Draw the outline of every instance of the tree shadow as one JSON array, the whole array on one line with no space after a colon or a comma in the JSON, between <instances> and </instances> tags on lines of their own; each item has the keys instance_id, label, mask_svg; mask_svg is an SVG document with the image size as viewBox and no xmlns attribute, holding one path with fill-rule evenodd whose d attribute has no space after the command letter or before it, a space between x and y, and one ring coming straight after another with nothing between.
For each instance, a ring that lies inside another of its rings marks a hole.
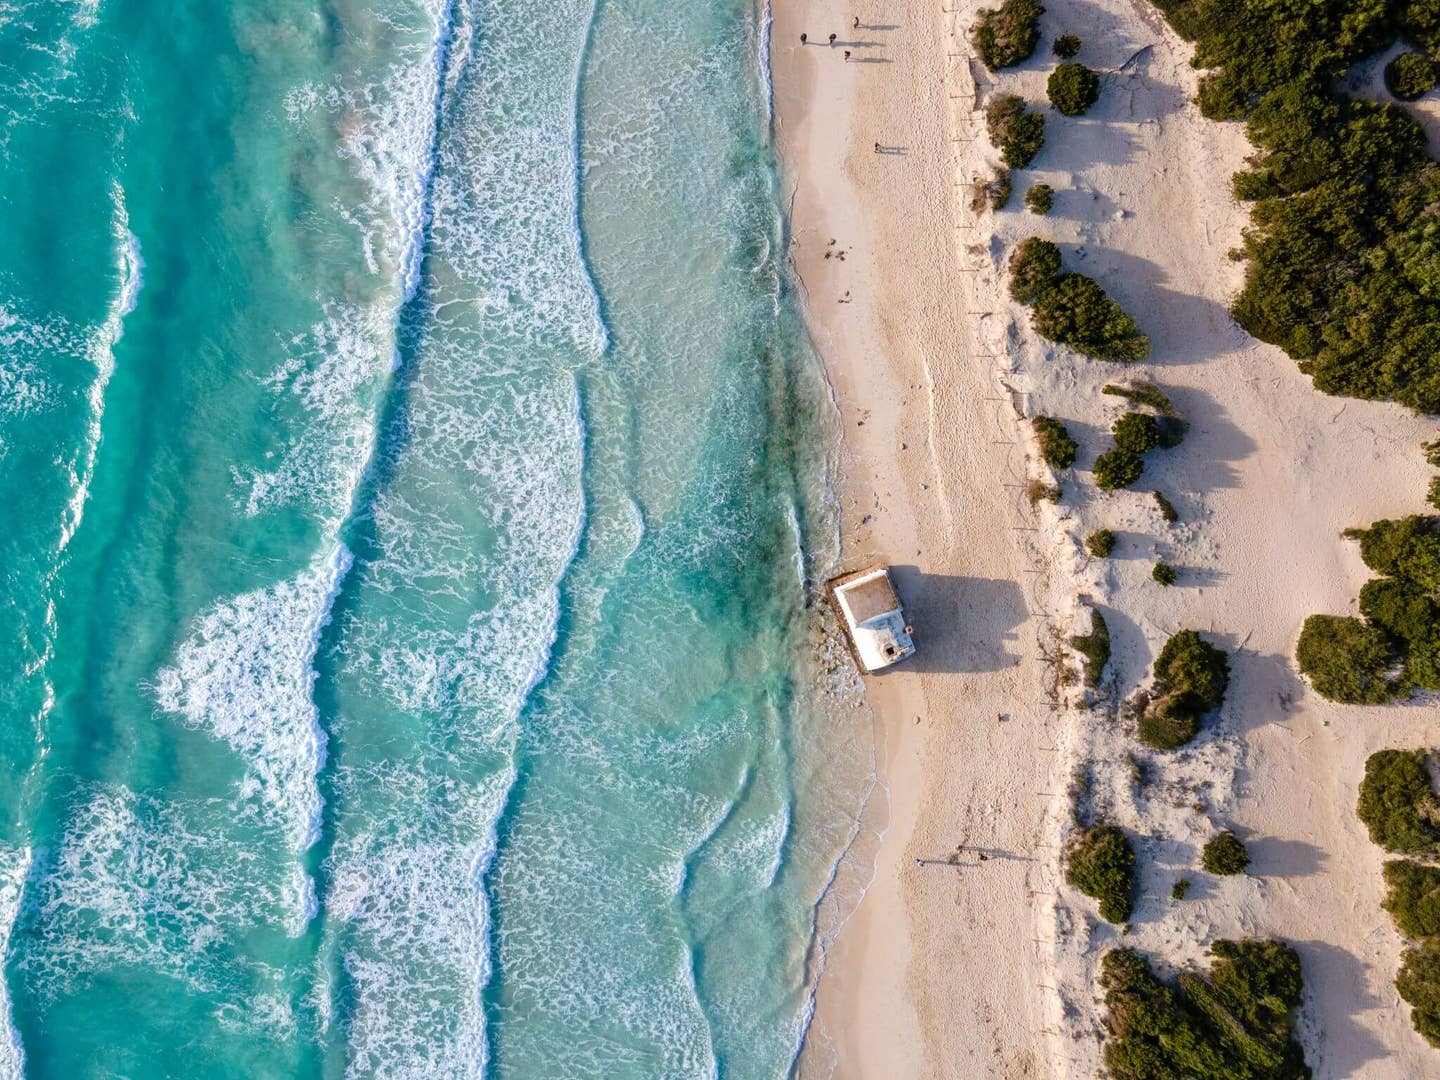
<instances>
[{"instance_id":1,"label":"tree shadow","mask_svg":"<svg viewBox=\"0 0 1440 1080\"><path fill-rule=\"evenodd\" d=\"M1258 449L1258 443L1230 420L1228 411L1216 398L1201 390L1167 387L1166 391L1189 426L1183 443L1174 449L1157 451L1146 457L1147 476L1159 478L1156 485L1175 502L1177 497L1166 490L1167 482L1180 492L1201 492L1241 486L1236 463L1251 457ZM1181 506L1181 520L1193 520L1194 508Z\"/></svg>"},{"instance_id":2,"label":"tree shadow","mask_svg":"<svg viewBox=\"0 0 1440 1080\"><path fill-rule=\"evenodd\" d=\"M916 655L903 666L917 671L979 673L1008 669L1018 663L1021 647L1017 630L1030 619L1021 585L1012 581L927 573L909 564L891 567L892 576L907 617L915 631Z\"/></svg>"},{"instance_id":3,"label":"tree shadow","mask_svg":"<svg viewBox=\"0 0 1440 1080\"><path fill-rule=\"evenodd\" d=\"M1252 731L1266 725L1284 720L1303 691L1303 687L1288 657L1231 647L1230 652L1231 677L1225 712L1229 725L1238 732ZM1248 770L1241 769L1239 774L1244 775Z\"/></svg>"},{"instance_id":4,"label":"tree shadow","mask_svg":"<svg viewBox=\"0 0 1440 1080\"><path fill-rule=\"evenodd\" d=\"M1301 1014L1322 1037L1317 1060L1308 1062L1319 1075L1339 1077L1365 1076L1365 1065L1388 1056L1389 1051L1374 1035L1357 1024L1354 1017L1383 1004L1369 991L1365 965L1355 956L1331 944L1320 941L1294 941L1293 945L1300 955L1307 990ZM1328 988L1324 997L1314 991L1319 985ZM1321 1003L1330 1006L1323 1015L1318 1011Z\"/></svg>"},{"instance_id":5,"label":"tree shadow","mask_svg":"<svg viewBox=\"0 0 1440 1080\"><path fill-rule=\"evenodd\" d=\"M1288 878L1313 876L1323 872L1329 854L1321 848L1308 842L1266 836L1251 838L1238 829L1251 859L1248 873L1256 876Z\"/></svg>"}]
</instances>

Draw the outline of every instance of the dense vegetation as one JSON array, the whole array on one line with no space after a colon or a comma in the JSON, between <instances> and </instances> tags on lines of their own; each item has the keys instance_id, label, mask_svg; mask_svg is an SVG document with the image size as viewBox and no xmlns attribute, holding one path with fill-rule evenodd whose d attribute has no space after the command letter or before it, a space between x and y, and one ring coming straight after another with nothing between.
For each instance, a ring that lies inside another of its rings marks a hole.
<instances>
[{"instance_id":1,"label":"dense vegetation","mask_svg":"<svg viewBox=\"0 0 1440 1080\"><path fill-rule=\"evenodd\" d=\"M1113 551L1117 542L1116 534L1111 529L1098 529L1085 538L1085 546L1088 553L1092 556L1098 558L1107 558Z\"/></svg>"},{"instance_id":2,"label":"dense vegetation","mask_svg":"<svg viewBox=\"0 0 1440 1080\"><path fill-rule=\"evenodd\" d=\"M1027 190L1024 201L1027 208L1033 213L1039 215L1044 215L1049 213L1053 206L1053 188L1047 183L1036 183Z\"/></svg>"},{"instance_id":3,"label":"dense vegetation","mask_svg":"<svg viewBox=\"0 0 1440 1080\"><path fill-rule=\"evenodd\" d=\"M1278 941L1220 941L1210 947L1215 960L1208 977L1197 973L1182 974L1176 987L1157 979L1141 955L1129 949L1113 949L1102 960L1100 984L1104 992L1109 1036L1104 1062L1111 1080L1302 1080L1312 1075L1293 1036L1294 1016L1304 987L1299 957L1291 947Z\"/></svg>"},{"instance_id":4,"label":"dense vegetation","mask_svg":"<svg viewBox=\"0 0 1440 1080\"><path fill-rule=\"evenodd\" d=\"M1081 46L1081 39L1075 34L1066 34L1057 37L1052 47L1054 55L1062 60L1071 58L1079 53Z\"/></svg>"},{"instance_id":5,"label":"dense vegetation","mask_svg":"<svg viewBox=\"0 0 1440 1080\"><path fill-rule=\"evenodd\" d=\"M1382 906L1390 913L1400 931L1412 939L1440 936L1440 868L1425 865L1409 860L1395 860L1386 863L1383 872L1387 888L1387 896Z\"/></svg>"},{"instance_id":6,"label":"dense vegetation","mask_svg":"<svg viewBox=\"0 0 1440 1080\"><path fill-rule=\"evenodd\" d=\"M1377 751L1367 759L1364 778L1360 784L1357 815L1367 827L1372 842L1388 851L1405 854L1440 854L1440 803L1433 789L1425 765L1425 754L1420 751L1392 750Z\"/></svg>"},{"instance_id":7,"label":"dense vegetation","mask_svg":"<svg viewBox=\"0 0 1440 1080\"><path fill-rule=\"evenodd\" d=\"M1098 900L1100 916L1113 924L1124 924L1133 910L1132 895L1135 872L1135 857L1129 841L1119 828L1110 824L1099 824L1082 831L1075 836L1067 852L1066 863L1066 882L1081 892Z\"/></svg>"},{"instance_id":8,"label":"dense vegetation","mask_svg":"<svg viewBox=\"0 0 1440 1080\"><path fill-rule=\"evenodd\" d=\"M1366 583L1359 598L1360 617L1315 615L1306 620L1297 648L1297 662L1320 695L1345 703L1378 704L1418 689L1440 690L1440 527L1440 520L1417 515L1397 520L1381 520L1365 530L1350 530L1346 535L1360 540L1362 559L1381 576Z\"/></svg>"},{"instance_id":9,"label":"dense vegetation","mask_svg":"<svg viewBox=\"0 0 1440 1080\"><path fill-rule=\"evenodd\" d=\"M1041 113L1027 111L1024 98L1014 94L999 94L990 101L985 110L987 133L991 142L1000 152L1004 164L1013 168L1023 168L1031 162L1044 144L1044 117Z\"/></svg>"},{"instance_id":10,"label":"dense vegetation","mask_svg":"<svg viewBox=\"0 0 1440 1080\"><path fill-rule=\"evenodd\" d=\"M1149 338L1139 333L1134 321L1105 292L1096 282L1082 274L1061 271L1061 256L1056 244L1031 236L1019 244L1011 260L1011 294L1017 301L1030 307L1034 329L1045 338L1071 347L1093 359L1131 361L1144 359L1149 353Z\"/></svg>"},{"instance_id":11,"label":"dense vegetation","mask_svg":"<svg viewBox=\"0 0 1440 1080\"><path fill-rule=\"evenodd\" d=\"M1155 563L1152 568L1152 580L1165 587L1173 586L1178 578L1178 570L1172 565L1162 560Z\"/></svg>"},{"instance_id":12,"label":"dense vegetation","mask_svg":"<svg viewBox=\"0 0 1440 1080\"><path fill-rule=\"evenodd\" d=\"M1153 665L1154 683L1139 718L1139 730L1142 740L1156 749L1173 749L1188 743L1198 732L1204 716L1222 705L1228 684L1229 664L1224 652L1206 642L1194 630L1183 630L1170 637Z\"/></svg>"},{"instance_id":13,"label":"dense vegetation","mask_svg":"<svg viewBox=\"0 0 1440 1080\"><path fill-rule=\"evenodd\" d=\"M1399 55L1385 67L1384 78L1387 88L1397 98L1408 101L1417 99L1436 86L1435 62L1421 53L1408 51Z\"/></svg>"},{"instance_id":14,"label":"dense vegetation","mask_svg":"<svg viewBox=\"0 0 1440 1080\"><path fill-rule=\"evenodd\" d=\"M1053 469L1068 469L1076 460L1077 444L1063 424L1054 418L1044 415L1033 418L1032 425L1038 438L1042 460Z\"/></svg>"},{"instance_id":15,"label":"dense vegetation","mask_svg":"<svg viewBox=\"0 0 1440 1080\"><path fill-rule=\"evenodd\" d=\"M1110 640L1107 623L1099 611L1092 609L1092 623L1090 633L1086 635L1076 635L1071 638L1071 645L1082 658L1086 686L1093 688L1099 685L1111 654Z\"/></svg>"},{"instance_id":16,"label":"dense vegetation","mask_svg":"<svg viewBox=\"0 0 1440 1080\"><path fill-rule=\"evenodd\" d=\"M1231 832L1227 831L1219 834L1206 843L1202 850L1202 867L1209 873L1220 875L1235 875L1243 873L1249 865L1250 858L1244 844Z\"/></svg>"},{"instance_id":17,"label":"dense vegetation","mask_svg":"<svg viewBox=\"0 0 1440 1080\"><path fill-rule=\"evenodd\" d=\"M1162 445L1162 438L1158 421L1152 415L1132 411L1125 414L1115 421L1112 427L1112 434L1117 447L1138 454L1142 454Z\"/></svg>"},{"instance_id":18,"label":"dense vegetation","mask_svg":"<svg viewBox=\"0 0 1440 1080\"><path fill-rule=\"evenodd\" d=\"M1440 939L1432 937L1422 941L1415 947L1405 950L1395 984L1400 995L1412 1008L1412 1024L1433 1046L1440 1047Z\"/></svg>"},{"instance_id":19,"label":"dense vegetation","mask_svg":"<svg viewBox=\"0 0 1440 1080\"><path fill-rule=\"evenodd\" d=\"M992 71L1023 62L1032 54L1039 39L1039 19L1045 10L1039 0L1005 0L999 9L982 9L972 35L972 43L987 67Z\"/></svg>"},{"instance_id":20,"label":"dense vegetation","mask_svg":"<svg viewBox=\"0 0 1440 1080\"><path fill-rule=\"evenodd\" d=\"M1150 382L1136 382L1127 385L1115 384L1105 384L1102 388L1103 394L1120 397L1135 404L1151 408L1161 415L1167 417L1178 417L1178 412L1169 398L1158 385Z\"/></svg>"},{"instance_id":21,"label":"dense vegetation","mask_svg":"<svg viewBox=\"0 0 1440 1080\"><path fill-rule=\"evenodd\" d=\"M1232 311L1246 331L1289 352L1323 392L1359 397L1393 399L1427 412L1440 411L1440 167L1428 157L1420 125L1399 106L1345 98L1334 89L1339 76L1355 61L1373 54L1401 33L1433 55L1440 49L1440 16L1434 0L1316 0L1298 5L1257 0L1156 0L1177 31L1196 43L1195 65L1206 70L1197 96L1201 111L1214 120L1243 120L1257 152L1234 181L1236 195L1254 204L1245 238L1246 277Z\"/></svg>"},{"instance_id":22,"label":"dense vegetation","mask_svg":"<svg viewBox=\"0 0 1440 1080\"><path fill-rule=\"evenodd\" d=\"M1402 955L1402 965L1394 983L1401 997L1412 1006L1412 1025L1434 1045L1440 1048L1440 868L1409 860L1394 860L1383 867L1387 893L1383 906L1392 916L1400 932L1417 942ZM1420 751L1383 750L1368 758L1356 812L1368 829L1373 842L1387 850L1433 857L1440 853L1440 807L1425 767L1425 754Z\"/></svg>"},{"instance_id":23,"label":"dense vegetation","mask_svg":"<svg viewBox=\"0 0 1440 1080\"><path fill-rule=\"evenodd\" d=\"M1050 74L1047 81L1047 96L1058 111L1067 116L1082 116L1099 98L1099 79L1096 73L1081 63L1071 61L1059 64Z\"/></svg>"}]
</instances>

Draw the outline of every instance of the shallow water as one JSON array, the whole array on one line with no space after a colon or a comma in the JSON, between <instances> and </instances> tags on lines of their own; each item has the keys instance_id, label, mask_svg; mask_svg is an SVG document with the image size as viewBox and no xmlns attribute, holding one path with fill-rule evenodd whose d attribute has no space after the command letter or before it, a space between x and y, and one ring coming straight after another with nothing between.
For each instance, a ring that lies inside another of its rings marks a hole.
<instances>
[{"instance_id":1,"label":"shallow water","mask_svg":"<svg viewBox=\"0 0 1440 1080\"><path fill-rule=\"evenodd\" d=\"M748 3L491 0L271 0L160 8L147 0L0 0L0 494L12 511L4 543L0 919L11 1040L0 1049L2 1075L769 1076L786 1072L807 1022L817 902L851 833L872 765L865 739L839 738L817 657L813 580L833 559L824 456L832 420L779 264L784 238L768 129L764 18Z\"/></svg>"}]
</instances>

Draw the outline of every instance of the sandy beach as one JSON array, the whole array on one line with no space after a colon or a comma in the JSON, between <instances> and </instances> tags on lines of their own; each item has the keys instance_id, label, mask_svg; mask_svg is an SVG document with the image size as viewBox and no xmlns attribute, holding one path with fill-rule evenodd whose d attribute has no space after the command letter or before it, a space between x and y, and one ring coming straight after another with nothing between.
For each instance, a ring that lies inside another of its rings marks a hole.
<instances>
[{"instance_id":1,"label":"sandy beach","mask_svg":"<svg viewBox=\"0 0 1440 1080\"><path fill-rule=\"evenodd\" d=\"M1428 471L1419 450L1434 425L1398 406L1325 397L1278 351L1243 334L1227 313L1241 270L1226 257L1246 223L1229 181L1249 150L1241 127L1204 120L1194 106L1190 51L1146 4L1112 0L1048 5L1041 45L1027 63L993 76L971 60L966 36L979 4L904 0L873 12L829 2L776 5L772 45L778 133L793 227L792 258L816 347L832 381L843 422L842 523L845 563L892 562L922 650L914 663L866 682L883 738L884 837L865 898L829 948L801 1069L806 1076L1092 1077L1102 1048L1094 979L1098 957L1119 938L1086 898L1057 883L1076 770L1090 775L1089 803L1136 839L1142 871L1129 943L1166 968L1201 962L1211 940L1245 934L1284 937L1299 949L1307 980L1300 1033L1316 1077L1410 1077L1438 1067L1391 986L1402 942L1382 909L1381 857L1353 813L1365 756L1379 747L1433 745L1440 734L1434 702L1368 709L1330 704L1304 687L1293 667L1294 641L1307 614L1349 612L1368 573L1341 529L1423 510ZM1081 595L1105 612L1115 648L1111 677L1116 699L1140 686L1168 634L1198 628L1230 652L1234 679L1224 711L1189 748L1166 755L1144 750L1110 707L1093 708L1058 683L1056 655ZM1155 348L1143 365L1097 364L1039 339L1005 290L1004 265L1016 241L1032 234L1055 240L1069 266L1095 277L1139 322ZM1184 446L1152 461L1137 491L1097 492L1088 473L1121 403L1099 392L1105 383L1143 375L1160 382L1192 425ZM1046 112L1046 144L1002 212L970 210L969 184L997 163L976 106L995 89L1022 94ZM1064 31L1083 36L1082 60L1102 74L1100 102L1083 118L1063 118L1043 103L1051 40ZM1040 475L1025 419L1041 413L1063 418L1081 445L1059 505L1030 506L1022 485ZM1254 858L1249 875L1224 881L1195 872L1200 844L1226 826L1244 836ZM1114 559L1087 559L1079 538L1104 525L1121 537ZM1038 179L1057 191L1049 216L1027 214L1019 196ZM1180 567L1178 585L1164 590L1149 578L1158 557ZM1173 526L1160 520L1149 491L1162 488L1180 513ZM1169 886L1185 875L1197 880L1187 902L1172 903ZM1129 755L1140 757L1151 779L1134 789Z\"/></svg>"}]
</instances>

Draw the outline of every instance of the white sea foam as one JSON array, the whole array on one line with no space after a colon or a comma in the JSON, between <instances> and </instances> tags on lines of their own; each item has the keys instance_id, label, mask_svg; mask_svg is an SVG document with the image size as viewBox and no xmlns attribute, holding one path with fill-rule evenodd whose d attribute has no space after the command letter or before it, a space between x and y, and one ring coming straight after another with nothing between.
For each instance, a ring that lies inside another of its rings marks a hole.
<instances>
[{"instance_id":1,"label":"white sea foam","mask_svg":"<svg viewBox=\"0 0 1440 1080\"><path fill-rule=\"evenodd\" d=\"M82 790L57 848L42 864L46 871L35 886L36 904L25 913L27 948L16 962L28 974L27 985L44 999L64 994L87 975L142 966L169 976L197 992L213 992L235 979L238 957L217 945L252 928L282 922L289 900L283 875L277 875L266 841L279 835L266 829L241 839L220 826L234 816L222 799L177 803L140 796L121 786L104 785Z\"/></svg>"},{"instance_id":2,"label":"white sea foam","mask_svg":"<svg viewBox=\"0 0 1440 1080\"><path fill-rule=\"evenodd\" d=\"M2 847L0 851L0 967L8 960L10 938L15 923L32 859L30 848ZM24 1052L19 1033L14 1024L8 982L0 976L0 1023L4 1024L5 1036L0 1041L0 1080L22 1080L24 1073Z\"/></svg>"},{"instance_id":3,"label":"white sea foam","mask_svg":"<svg viewBox=\"0 0 1440 1080\"><path fill-rule=\"evenodd\" d=\"M58 541L58 551L63 554L80 526L88 497L101 435L105 393L115 368L114 348L123 335L125 318L135 309L143 282L143 260L138 239L130 230L123 190L115 183L112 190L119 287L104 322L94 336L88 353L95 370L87 394L89 416L85 438L76 460L71 467L71 496Z\"/></svg>"},{"instance_id":4,"label":"white sea foam","mask_svg":"<svg viewBox=\"0 0 1440 1080\"><path fill-rule=\"evenodd\" d=\"M179 714L190 726L210 731L240 753L250 770L241 797L253 794L280 820L295 853L307 849L318 838L322 806L316 777L324 761L326 739L311 694L315 676L313 662L320 632L328 622L334 597L352 561L349 552L338 543L327 558L287 581L220 602L196 619L188 639L178 648L173 665L157 672L155 692L162 709Z\"/></svg>"}]
</instances>

